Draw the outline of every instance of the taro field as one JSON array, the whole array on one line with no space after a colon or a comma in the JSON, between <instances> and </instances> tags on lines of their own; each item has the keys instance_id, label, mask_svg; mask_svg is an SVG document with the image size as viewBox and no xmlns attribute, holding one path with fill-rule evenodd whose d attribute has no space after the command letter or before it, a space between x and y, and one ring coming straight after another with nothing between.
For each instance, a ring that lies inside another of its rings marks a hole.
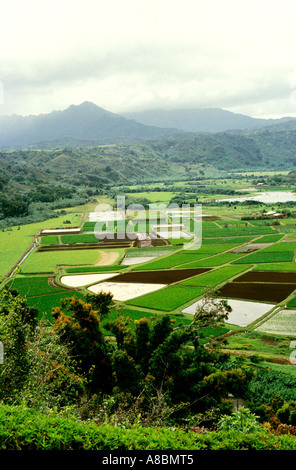
<instances>
[{"instance_id":1,"label":"taro field","mask_svg":"<svg viewBox=\"0 0 296 470\"><path fill-rule=\"evenodd\" d=\"M214 291L217 298L227 300L232 309L223 325L217 325L216 335L230 331L251 331L263 335L282 335L291 338L296 337L296 219L290 219L288 223L266 224L264 220L248 221L217 218L202 221L202 240L200 245L192 243L192 235L189 230L192 220L189 213L187 223L176 227L174 220L165 213L148 224L143 220L113 221L103 214L93 214L100 222L100 233L96 232L97 222L90 218L68 226L43 224L34 235L37 241L36 246L21 263L13 265L19 256L11 257L11 267L17 268L12 277L7 277L8 269L4 268L2 285L14 289L27 299L29 305L37 309L40 317L52 322L52 308L60 305L62 299L75 295L82 297L88 293L95 295L101 292L110 292L113 296L114 308L110 314L115 315L118 308L133 320L165 313L170 314L173 321L189 323L208 290ZM126 226L134 227L133 236L123 230ZM19 247L25 251L26 245L24 241ZM10 237L20 235L15 232L11 232ZM113 237L110 231L110 227L114 228ZM240 349L236 344L235 351ZM43 231L52 227L51 231ZM178 236L174 236L178 228Z\"/></svg>"}]
</instances>

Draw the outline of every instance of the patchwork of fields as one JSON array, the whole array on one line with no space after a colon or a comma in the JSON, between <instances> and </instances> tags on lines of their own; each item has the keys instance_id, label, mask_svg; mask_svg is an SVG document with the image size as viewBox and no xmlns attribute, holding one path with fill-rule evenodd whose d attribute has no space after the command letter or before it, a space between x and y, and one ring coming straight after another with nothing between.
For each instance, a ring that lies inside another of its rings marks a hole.
<instances>
[{"instance_id":1,"label":"patchwork of fields","mask_svg":"<svg viewBox=\"0 0 296 470\"><path fill-rule=\"evenodd\" d=\"M149 232L149 237L143 237L144 232L136 232L136 237L131 240L117 232L119 224L115 224L117 236L107 242L95 233L96 222L87 221L80 225L75 222L82 218L73 213L70 226L81 226L80 233L38 235L37 247L23 261L13 277L8 281L8 285L26 297L29 305L37 308L40 317L44 316L51 322L51 310L66 297L75 295L82 297L87 293L109 292L113 294L114 306L118 305L134 319L166 312L176 319L189 322L207 289L216 289L219 298L227 299L233 310L228 320L229 326L248 326L259 331L296 335L296 292L296 267L295 258L296 242L292 236L296 231L296 219L289 219L290 224L266 225L263 220L250 221L228 220L202 221L202 243L200 248L187 246L188 239L163 239ZM64 227L61 219L11 231L2 236L7 257L3 254L0 266L2 275L7 273L30 245L32 238L43 228ZM16 243L15 251L8 248L8 242L11 238ZM168 217L160 217L159 222L172 222ZM133 228L148 227L141 221ZM107 256L110 262L101 263L103 255ZM120 245L120 240L128 241L127 245Z\"/></svg>"}]
</instances>

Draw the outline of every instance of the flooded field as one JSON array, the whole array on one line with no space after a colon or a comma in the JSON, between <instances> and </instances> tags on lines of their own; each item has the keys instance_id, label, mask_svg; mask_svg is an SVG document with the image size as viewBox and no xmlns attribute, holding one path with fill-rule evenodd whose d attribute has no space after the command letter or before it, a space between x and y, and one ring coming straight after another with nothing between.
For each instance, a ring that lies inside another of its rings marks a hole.
<instances>
[{"instance_id":1,"label":"flooded field","mask_svg":"<svg viewBox=\"0 0 296 470\"><path fill-rule=\"evenodd\" d=\"M240 202L249 201L254 200L252 201L257 201L268 204L269 203L283 203L291 201L296 201L296 196L293 192L289 191L265 191L253 196L240 197L224 198L216 201L230 201L228 202L235 201Z\"/></svg>"},{"instance_id":2,"label":"flooded field","mask_svg":"<svg viewBox=\"0 0 296 470\"><path fill-rule=\"evenodd\" d=\"M131 251L130 253L128 249L124 258L121 262L121 265L126 265L128 266L136 264L140 264L146 262L151 261L155 259L168 254L173 253L174 248L170 249L168 245L165 249L156 248L150 247L144 248L144 251L141 251L141 249Z\"/></svg>"},{"instance_id":3,"label":"flooded field","mask_svg":"<svg viewBox=\"0 0 296 470\"><path fill-rule=\"evenodd\" d=\"M102 292L108 293L110 292L115 300L120 301L126 301L158 290L167 286L164 284L133 283L127 282L102 282L95 285L88 287L89 291L95 294Z\"/></svg>"},{"instance_id":4,"label":"flooded field","mask_svg":"<svg viewBox=\"0 0 296 470\"><path fill-rule=\"evenodd\" d=\"M226 323L232 324L243 327L248 325L254 321L258 319L265 314L275 306L270 304L236 300L232 299L226 299L232 310L229 314ZM193 304L189 307L186 308L181 312L195 315L194 314L198 306L201 304L201 300Z\"/></svg>"},{"instance_id":5,"label":"flooded field","mask_svg":"<svg viewBox=\"0 0 296 470\"><path fill-rule=\"evenodd\" d=\"M184 238L188 238L188 239L192 238L192 234L188 234L187 232L183 231L179 231L177 230L173 231L163 230L159 230L158 232L157 230L157 235L161 237L166 239L167 238L177 239Z\"/></svg>"},{"instance_id":6,"label":"flooded field","mask_svg":"<svg viewBox=\"0 0 296 470\"><path fill-rule=\"evenodd\" d=\"M158 256L154 256L148 257L150 256L144 257L133 257L129 256L131 257L125 257L124 259L121 263L121 265L125 265L127 266L136 264L140 264L146 262L151 261L157 257Z\"/></svg>"},{"instance_id":7,"label":"flooded field","mask_svg":"<svg viewBox=\"0 0 296 470\"><path fill-rule=\"evenodd\" d=\"M46 229L41 231L41 235L57 235L74 234L80 234L81 232L81 228L72 228L74 229L68 228L61 228L57 229Z\"/></svg>"},{"instance_id":8,"label":"flooded field","mask_svg":"<svg viewBox=\"0 0 296 470\"><path fill-rule=\"evenodd\" d=\"M123 216L121 212L117 211L100 211L98 212L90 212L88 215L88 221L91 222L101 222L114 221L123 220Z\"/></svg>"},{"instance_id":9,"label":"flooded field","mask_svg":"<svg viewBox=\"0 0 296 470\"><path fill-rule=\"evenodd\" d=\"M258 327L256 330L266 333L272 334L276 334L289 335L296 336L296 310L288 310L284 309L286 310L281 310L274 315L268 320Z\"/></svg>"},{"instance_id":10,"label":"flooded field","mask_svg":"<svg viewBox=\"0 0 296 470\"><path fill-rule=\"evenodd\" d=\"M60 282L65 285L69 287L82 287L90 284L95 282L99 282L114 276L119 273L112 272L112 273L89 274L73 275L66 275L61 277Z\"/></svg>"}]
</instances>

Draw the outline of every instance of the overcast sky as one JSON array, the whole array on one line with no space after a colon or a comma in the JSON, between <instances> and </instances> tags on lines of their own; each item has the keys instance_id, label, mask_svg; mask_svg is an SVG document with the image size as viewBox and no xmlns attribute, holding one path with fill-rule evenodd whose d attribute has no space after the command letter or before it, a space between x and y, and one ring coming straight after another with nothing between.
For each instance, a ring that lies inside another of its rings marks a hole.
<instances>
[{"instance_id":1,"label":"overcast sky","mask_svg":"<svg viewBox=\"0 0 296 470\"><path fill-rule=\"evenodd\" d=\"M0 115L19 114L23 115L46 113L89 101L115 113L157 108L165 109L218 107L256 117L296 116L296 4L295 0L113 0L5 0L1 2L0 95Z\"/></svg>"}]
</instances>

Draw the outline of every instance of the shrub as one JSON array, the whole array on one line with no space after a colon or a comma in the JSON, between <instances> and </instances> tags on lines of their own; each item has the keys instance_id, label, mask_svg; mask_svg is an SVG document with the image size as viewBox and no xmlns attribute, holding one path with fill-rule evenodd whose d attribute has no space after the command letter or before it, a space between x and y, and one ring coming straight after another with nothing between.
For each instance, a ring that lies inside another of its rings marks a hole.
<instances>
[{"instance_id":1,"label":"shrub","mask_svg":"<svg viewBox=\"0 0 296 470\"><path fill-rule=\"evenodd\" d=\"M27 305L24 299L18 296L14 297L13 293L9 292L0 296L0 337L4 347L5 356L0 375L0 398L2 403L18 404L24 401L38 407L61 406L72 404L84 390L83 379L75 374L68 354L68 350L60 345L57 337L47 324L36 319L37 311Z\"/></svg>"},{"instance_id":2,"label":"shrub","mask_svg":"<svg viewBox=\"0 0 296 470\"><path fill-rule=\"evenodd\" d=\"M275 435L281 435L290 434L294 436L296 435L296 426L289 425L285 424L280 424L277 428L275 433L277 434Z\"/></svg>"},{"instance_id":3,"label":"shrub","mask_svg":"<svg viewBox=\"0 0 296 470\"><path fill-rule=\"evenodd\" d=\"M281 423L288 424L294 426L296 426L296 401L291 401L293 402L283 404L283 406L278 410L277 415Z\"/></svg>"},{"instance_id":4,"label":"shrub","mask_svg":"<svg viewBox=\"0 0 296 470\"><path fill-rule=\"evenodd\" d=\"M258 417L254 414L247 408L241 407L231 415L223 415L218 422L218 429L222 431L234 431L242 433L248 433L258 431L260 431L262 428L261 424L257 421Z\"/></svg>"},{"instance_id":5,"label":"shrub","mask_svg":"<svg viewBox=\"0 0 296 470\"><path fill-rule=\"evenodd\" d=\"M128 428L106 425L98 426L91 422L82 422L70 415L60 414L51 411L40 413L23 405L15 407L0 405L0 450L122 450L193 450L296 450L296 441L295 437L282 428L278 434L269 433L265 430L247 433L238 433L234 431L224 432L209 432L202 435L195 432L189 432L176 428L172 429L164 428L143 428L139 425L135 425Z\"/></svg>"}]
</instances>

